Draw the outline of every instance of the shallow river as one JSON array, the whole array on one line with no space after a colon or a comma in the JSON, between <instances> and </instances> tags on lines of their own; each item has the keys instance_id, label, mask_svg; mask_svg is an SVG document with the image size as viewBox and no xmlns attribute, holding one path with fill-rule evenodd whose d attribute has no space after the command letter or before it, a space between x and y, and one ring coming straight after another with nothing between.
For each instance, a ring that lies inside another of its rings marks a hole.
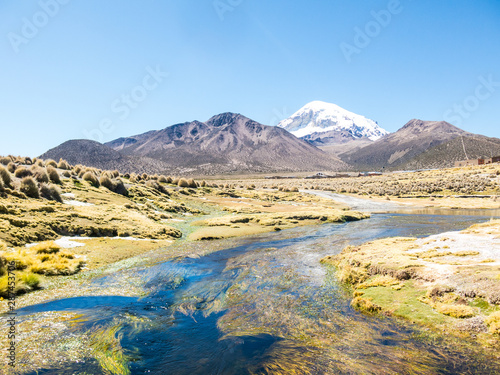
<instances>
[{"instance_id":1,"label":"shallow river","mask_svg":"<svg viewBox=\"0 0 500 375\"><path fill-rule=\"evenodd\" d=\"M230 248L201 257L181 258L148 266L118 271L115 275L96 279L91 282L104 288L133 278L141 280L147 293L143 298L117 297L82 297L55 301L25 308L19 311L26 319L33 313L52 311L75 311L84 315L74 327L75 332L97 332L105 343L111 336L113 344L100 346L104 359L99 362L84 357L84 362L62 364L58 370L41 370L40 374L104 373L157 374L478 374L500 374L500 364L487 356L445 337L439 338L427 331L393 318L367 316L350 309L349 294L336 281L332 270L318 263L323 256L338 253L348 244L359 244L378 238L392 236L425 236L453 230L460 230L500 214L492 211L468 212L427 210L414 213L376 213L369 219L357 222L305 227L230 241ZM368 207L361 202L351 200L349 204L375 212L399 209L395 205ZM177 246L196 246L185 243Z\"/></svg>"}]
</instances>

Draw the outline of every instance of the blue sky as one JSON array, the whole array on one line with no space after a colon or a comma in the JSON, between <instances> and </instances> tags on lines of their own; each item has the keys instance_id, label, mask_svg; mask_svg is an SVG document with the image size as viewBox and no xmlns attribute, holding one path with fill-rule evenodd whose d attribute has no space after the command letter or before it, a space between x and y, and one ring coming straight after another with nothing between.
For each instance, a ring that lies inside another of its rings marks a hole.
<instances>
[{"instance_id":1,"label":"blue sky","mask_svg":"<svg viewBox=\"0 0 500 375\"><path fill-rule=\"evenodd\" d=\"M0 153L35 156L69 139L88 138L106 141L196 119L203 121L220 112L237 112L265 124L275 124L312 100L331 102L375 120L386 130L395 131L412 118L427 120L447 120L468 131L500 137L500 0L447 0L325 1L189 0L143 0L139 1L55 0L24 1L2 0L0 6Z\"/></svg>"}]
</instances>

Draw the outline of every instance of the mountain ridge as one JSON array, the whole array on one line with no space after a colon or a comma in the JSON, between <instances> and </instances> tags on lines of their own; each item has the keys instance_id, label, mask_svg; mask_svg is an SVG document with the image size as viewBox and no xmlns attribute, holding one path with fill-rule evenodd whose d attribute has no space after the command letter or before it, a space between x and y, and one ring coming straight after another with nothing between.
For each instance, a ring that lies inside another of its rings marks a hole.
<instances>
[{"instance_id":1,"label":"mountain ridge","mask_svg":"<svg viewBox=\"0 0 500 375\"><path fill-rule=\"evenodd\" d=\"M258 172L291 171L314 169L338 170L346 165L339 159L326 153L304 141L297 138L281 128L263 125L240 114L227 112L213 116L205 122L195 121L176 124L163 129L107 142L106 145L127 155L140 156L160 160L172 166L174 172L187 172L211 174L242 172Z\"/></svg>"},{"instance_id":2,"label":"mountain ridge","mask_svg":"<svg viewBox=\"0 0 500 375\"><path fill-rule=\"evenodd\" d=\"M452 167L455 161L463 160L474 155L479 155L486 150L494 154L496 149L500 155L500 139L492 138L467 132L445 121L425 121L417 119L412 119L396 132L389 134L374 142L359 148L349 150L338 155L343 161L349 164L355 169L376 169L380 170L435 168ZM470 151L467 156L463 151L464 142L469 144Z\"/></svg>"}]
</instances>

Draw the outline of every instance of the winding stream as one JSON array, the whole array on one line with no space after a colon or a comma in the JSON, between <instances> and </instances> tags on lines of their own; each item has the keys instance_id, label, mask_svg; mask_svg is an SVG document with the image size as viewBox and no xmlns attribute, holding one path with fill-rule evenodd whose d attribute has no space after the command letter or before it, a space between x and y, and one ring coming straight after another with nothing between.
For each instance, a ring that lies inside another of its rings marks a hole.
<instances>
[{"instance_id":1,"label":"winding stream","mask_svg":"<svg viewBox=\"0 0 500 375\"><path fill-rule=\"evenodd\" d=\"M391 236L423 236L462 229L500 214L494 211L464 212L423 211L416 213L396 212L397 205L369 205L349 198L347 203L356 208L378 212L369 219L357 222L305 227L229 241L226 249L200 257L180 257L166 262L157 260L148 266L119 270L115 275L95 279L91 282L103 288L132 279L140 280L146 293L144 297L82 297L58 300L18 310L23 320L35 314L62 311L78 312L82 316L73 326L68 334L99 338L93 343L102 354L102 360L86 358L79 362L62 363L58 369L42 370L39 374L108 373L153 374L427 374L500 373L500 363L465 345L461 346L451 339L435 337L427 331L393 318L365 316L350 308L350 295L337 283L332 270L321 265L319 261L323 256L338 253L348 244L360 244L374 239ZM172 246L190 247L200 245L181 242ZM150 254L153 261L159 254Z\"/></svg>"}]
</instances>

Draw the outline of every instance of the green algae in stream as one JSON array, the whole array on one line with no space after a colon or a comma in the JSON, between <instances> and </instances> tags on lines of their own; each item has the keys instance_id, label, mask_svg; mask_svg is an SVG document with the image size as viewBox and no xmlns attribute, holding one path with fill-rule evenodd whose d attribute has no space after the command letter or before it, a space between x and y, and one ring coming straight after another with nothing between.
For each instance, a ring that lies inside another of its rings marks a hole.
<instances>
[{"instance_id":1,"label":"green algae in stream","mask_svg":"<svg viewBox=\"0 0 500 375\"><path fill-rule=\"evenodd\" d=\"M92 353L104 371L111 375L127 375L131 374L130 370L128 366L129 358L125 355L120 343L124 334L121 333L122 324L117 324L109 327L98 328L89 335L89 343L92 350Z\"/></svg>"}]
</instances>

